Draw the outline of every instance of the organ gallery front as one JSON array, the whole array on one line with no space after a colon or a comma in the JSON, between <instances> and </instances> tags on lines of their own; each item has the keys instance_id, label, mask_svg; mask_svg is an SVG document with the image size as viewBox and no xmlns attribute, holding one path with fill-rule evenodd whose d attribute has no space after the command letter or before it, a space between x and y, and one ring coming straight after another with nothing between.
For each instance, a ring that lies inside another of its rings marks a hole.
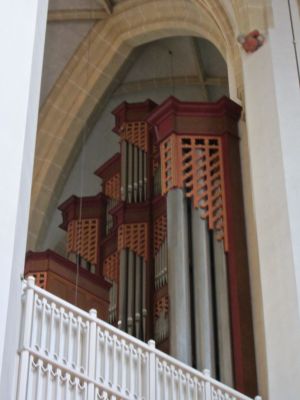
<instances>
[{"instance_id":1,"label":"organ gallery front","mask_svg":"<svg viewBox=\"0 0 300 400\"><path fill-rule=\"evenodd\" d=\"M119 135L120 150L94 172L102 181L98 195L80 198L73 195L59 206L62 216L61 228L66 231L67 259L49 252L28 254L25 270L26 274L33 274L44 282L53 282L47 289L61 296L65 289L64 298L74 303L72 296L76 282L76 302L86 309L97 308L99 317L142 340L154 339L158 348L201 370L208 368L213 376L247 394L256 394L256 375L250 291L244 218L238 131L237 126L241 111L239 106L225 97L214 103L183 102L171 97L159 105L149 100L142 103L123 103L113 111L115 122L112 135ZM43 262L49 257L57 263Z\"/></svg>"}]
</instances>

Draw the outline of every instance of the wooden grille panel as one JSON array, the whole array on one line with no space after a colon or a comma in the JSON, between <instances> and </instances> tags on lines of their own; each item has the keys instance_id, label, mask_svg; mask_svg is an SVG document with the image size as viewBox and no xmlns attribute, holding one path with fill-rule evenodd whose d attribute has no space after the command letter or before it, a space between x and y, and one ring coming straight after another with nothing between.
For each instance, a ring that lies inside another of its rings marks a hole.
<instances>
[{"instance_id":1,"label":"wooden grille panel","mask_svg":"<svg viewBox=\"0 0 300 400\"><path fill-rule=\"evenodd\" d=\"M148 125L146 122L142 121L136 121L132 122L127 122L123 124L120 130L120 135L122 139L127 141L132 144L145 151L146 153L148 150Z\"/></svg>"},{"instance_id":2,"label":"wooden grille panel","mask_svg":"<svg viewBox=\"0 0 300 400\"><path fill-rule=\"evenodd\" d=\"M180 136L173 134L160 145L162 169L162 189L163 195L173 188L185 188L186 192L186 196L192 199L194 207L201 209L201 217L208 220L209 228L217 231L217 240L224 240L224 249L228 252L228 245L226 211L224 181L223 160L221 138L203 135L195 136L190 135Z\"/></svg>"},{"instance_id":3,"label":"wooden grille panel","mask_svg":"<svg viewBox=\"0 0 300 400\"><path fill-rule=\"evenodd\" d=\"M115 200L120 200L121 196L120 195L120 190L121 184L120 175L121 174L117 173L109 179L104 183L104 193L106 196Z\"/></svg>"},{"instance_id":4,"label":"wooden grille panel","mask_svg":"<svg viewBox=\"0 0 300 400\"><path fill-rule=\"evenodd\" d=\"M83 258L91 263L91 264L96 265L98 261L98 257L97 248L99 232L99 219L90 218L92 219L73 220L68 224L67 239L67 252L73 252L80 255Z\"/></svg>"},{"instance_id":5,"label":"wooden grille panel","mask_svg":"<svg viewBox=\"0 0 300 400\"><path fill-rule=\"evenodd\" d=\"M154 229L153 227L154 233L154 254L155 256L158 252L162 244L165 240L167 235L167 219L166 215L161 215L161 216L157 218L154 222Z\"/></svg>"},{"instance_id":6,"label":"wooden grille panel","mask_svg":"<svg viewBox=\"0 0 300 400\"><path fill-rule=\"evenodd\" d=\"M31 272L27 274L26 277L29 276L33 276L35 279L35 285L43 289L47 290L47 272Z\"/></svg>"},{"instance_id":7,"label":"wooden grille panel","mask_svg":"<svg viewBox=\"0 0 300 400\"><path fill-rule=\"evenodd\" d=\"M116 252L109 256L104 260L103 273L104 277L108 279L117 283L118 283L119 277L119 254L120 253Z\"/></svg>"},{"instance_id":8,"label":"wooden grille panel","mask_svg":"<svg viewBox=\"0 0 300 400\"><path fill-rule=\"evenodd\" d=\"M147 261L149 257L148 246L148 223L133 223L131 224L124 224L119 227L118 232L118 249L119 251L126 248L130 249L138 255L144 258L145 261Z\"/></svg>"}]
</instances>

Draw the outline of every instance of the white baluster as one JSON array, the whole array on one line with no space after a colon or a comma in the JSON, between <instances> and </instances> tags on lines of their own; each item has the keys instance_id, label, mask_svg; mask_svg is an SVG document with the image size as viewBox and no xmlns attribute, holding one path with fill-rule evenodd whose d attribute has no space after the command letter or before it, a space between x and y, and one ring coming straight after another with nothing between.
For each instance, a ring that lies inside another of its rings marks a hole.
<instances>
[{"instance_id":1,"label":"white baluster","mask_svg":"<svg viewBox=\"0 0 300 400\"><path fill-rule=\"evenodd\" d=\"M70 311L68 315L69 317L68 329L67 336L67 352L66 359L68 362L69 366L71 366L72 362L72 331L73 325L72 327L73 313L71 312Z\"/></svg>"},{"instance_id":2,"label":"white baluster","mask_svg":"<svg viewBox=\"0 0 300 400\"><path fill-rule=\"evenodd\" d=\"M65 376L65 396L64 400L74 400L74 398L71 398L71 391L73 391L73 387L71 383L71 377L69 373L66 373ZM75 388L75 394L76 392L76 386Z\"/></svg>"},{"instance_id":3,"label":"white baluster","mask_svg":"<svg viewBox=\"0 0 300 400\"><path fill-rule=\"evenodd\" d=\"M62 388L61 380L62 376L62 372L61 369L58 368L56 371L57 375L56 380L56 400L65 400L63 399ZM37 398L36 400L38 400Z\"/></svg>"},{"instance_id":4,"label":"white baluster","mask_svg":"<svg viewBox=\"0 0 300 400\"><path fill-rule=\"evenodd\" d=\"M125 391L126 387L126 373L125 362L126 362L125 349L126 343L124 339L121 339L121 388L122 392Z\"/></svg>"},{"instance_id":5,"label":"white baluster","mask_svg":"<svg viewBox=\"0 0 300 400\"><path fill-rule=\"evenodd\" d=\"M95 361L96 353L96 331L97 329L96 324L97 312L94 308L89 311L90 317L93 319L90 321L89 330L89 338L88 359L88 376L93 379L95 379L95 367L96 359ZM93 399L94 399L95 391L94 385L91 381L88 384L88 391L87 396L88 400Z\"/></svg>"},{"instance_id":6,"label":"white baluster","mask_svg":"<svg viewBox=\"0 0 300 400\"><path fill-rule=\"evenodd\" d=\"M34 277L27 277L27 287L25 293L25 304L23 318L24 318L21 347L20 364L19 369L20 371L19 376L17 396L17 400L25 400L27 397L27 382L28 368L30 368L29 361L30 363L33 357L29 357L29 353L28 350L23 350L30 347L31 343L31 333L32 325L35 325L35 321L32 322L34 302L34 285L35 281Z\"/></svg>"},{"instance_id":7,"label":"white baluster","mask_svg":"<svg viewBox=\"0 0 300 400\"><path fill-rule=\"evenodd\" d=\"M209 380L206 380L205 385L205 400L212 400L211 391L211 384ZM203 372L205 376L205 377L210 378L210 371L206 369Z\"/></svg>"},{"instance_id":8,"label":"white baluster","mask_svg":"<svg viewBox=\"0 0 300 400\"><path fill-rule=\"evenodd\" d=\"M112 363L112 380L113 388L116 389L117 387L118 372L118 368L117 349L117 343L118 339L116 335L113 335L113 340Z\"/></svg>"},{"instance_id":9,"label":"white baluster","mask_svg":"<svg viewBox=\"0 0 300 400\"><path fill-rule=\"evenodd\" d=\"M148 395L149 400L156 400L156 354L151 350L156 348L155 347L155 342L154 340L150 340L149 339L148 344L150 348L149 357L149 397Z\"/></svg>"},{"instance_id":10,"label":"white baluster","mask_svg":"<svg viewBox=\"0 0 300 400\"><path fill-rule=\"evenodd\" d=\"M81 327L82 319L80 316L78 316L77 321L76 341L76 359L75 363L76 365L76 369L80 370L81 365L83 364L82 361L81 357L82 347L81 333L82 331Z\"/></svg>"},{"instance_id":11,"label":"white baluster","mask_svg":"<svg viewBox=\"0 0 300 400\"><path fill-rule=\"evenodd\" d=\"M44 298L43 297L42 304L42 313L40 327L40 348L43 353L45 353L46 347L46 336L47 332L46 319L46 310L47 300Z\"/></svg>"}]
</instances>

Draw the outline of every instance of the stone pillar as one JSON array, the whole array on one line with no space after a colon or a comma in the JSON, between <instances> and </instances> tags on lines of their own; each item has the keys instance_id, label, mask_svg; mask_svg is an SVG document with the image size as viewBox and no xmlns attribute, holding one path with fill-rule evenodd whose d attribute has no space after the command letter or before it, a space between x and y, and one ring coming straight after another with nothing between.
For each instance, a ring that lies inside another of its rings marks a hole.
<instances>
[{"instance_id":1,"label":"stone pillar","mask_svg":"<svg viewBox=\"0 0 300 400\"><path fill-rule=\"evenodd\" d=\"M190 296L189 260L188 247L188 240L187 211L185 195L182 189L172 189L167 195L167 226L168 248L168 284L170 307L169 313L170 333L170 351L171 355L188 364L191 364L192 357L191 338L191 319Z\"/></svg>"},{"instance_id":2,"label":"stone pillar","mask_svg":"<svg viewBox=\"0 0 300 400\"><path fill-rule=\"evenodd\" d=\"M275 400L298 398L300 391L300 381L296 378L300 373L300 354L296 350L300 342L299 298L300 292L300 209L299 205L300 187L299 151L300 147L300 98L299 81L288 5L288 1L272 0L273 20L268 32L265 44L252 55L243 54L243 72L245 83L245 104L248 139L253 206L253 228L247 233L251 252L251 243L257 242L257 265L251 265L252 292L256 338L256 348L259 384L259 391L263 398ZM256 333L263 329L262 335Z\"/></svg>"},{"instance_id":3,"label":"stone pillar","mask_svg":"<svg viewBox=\"0 0 300 400\"><path fill-rule=\"evenodd\" d=\"M35 143L38 112L42 64L47 12L47 0L30 0L26 1L16 0L1 3L0 32L0 46L3 56L0 65L0 169L1 193L0 211L1 215L0 234L1 273L0 294L0 313L1 317L0 334L0 398L9 400L14 398L15 394L16 363L21 306L21 285L20 276L23 271L25 254L30 198Z\"/></svg>"}]
</instances>

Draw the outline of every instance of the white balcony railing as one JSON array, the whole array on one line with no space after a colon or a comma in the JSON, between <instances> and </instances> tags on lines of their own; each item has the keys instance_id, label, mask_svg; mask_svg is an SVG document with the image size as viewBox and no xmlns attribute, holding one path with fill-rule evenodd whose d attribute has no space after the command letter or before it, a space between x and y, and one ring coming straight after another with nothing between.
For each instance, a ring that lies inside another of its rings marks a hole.
<instances>
[{"instance_id":1,"label":"white balcony railing","mask_svg":"<svg viewBox=\"0 0 300 400\"><path fill-rule=\"evenodd\" d=\"M102 399L113 400L125 399L166 400L250 400L250 398L211 378L208 371L201 373L156 349L153 340L146 344L98 319L94 310L87 313L34 285L34 278L30 277L24 284L22 321L19 354L19 369L17 389L17 400L98 400Z\"/></svg>"}]
</instances>

